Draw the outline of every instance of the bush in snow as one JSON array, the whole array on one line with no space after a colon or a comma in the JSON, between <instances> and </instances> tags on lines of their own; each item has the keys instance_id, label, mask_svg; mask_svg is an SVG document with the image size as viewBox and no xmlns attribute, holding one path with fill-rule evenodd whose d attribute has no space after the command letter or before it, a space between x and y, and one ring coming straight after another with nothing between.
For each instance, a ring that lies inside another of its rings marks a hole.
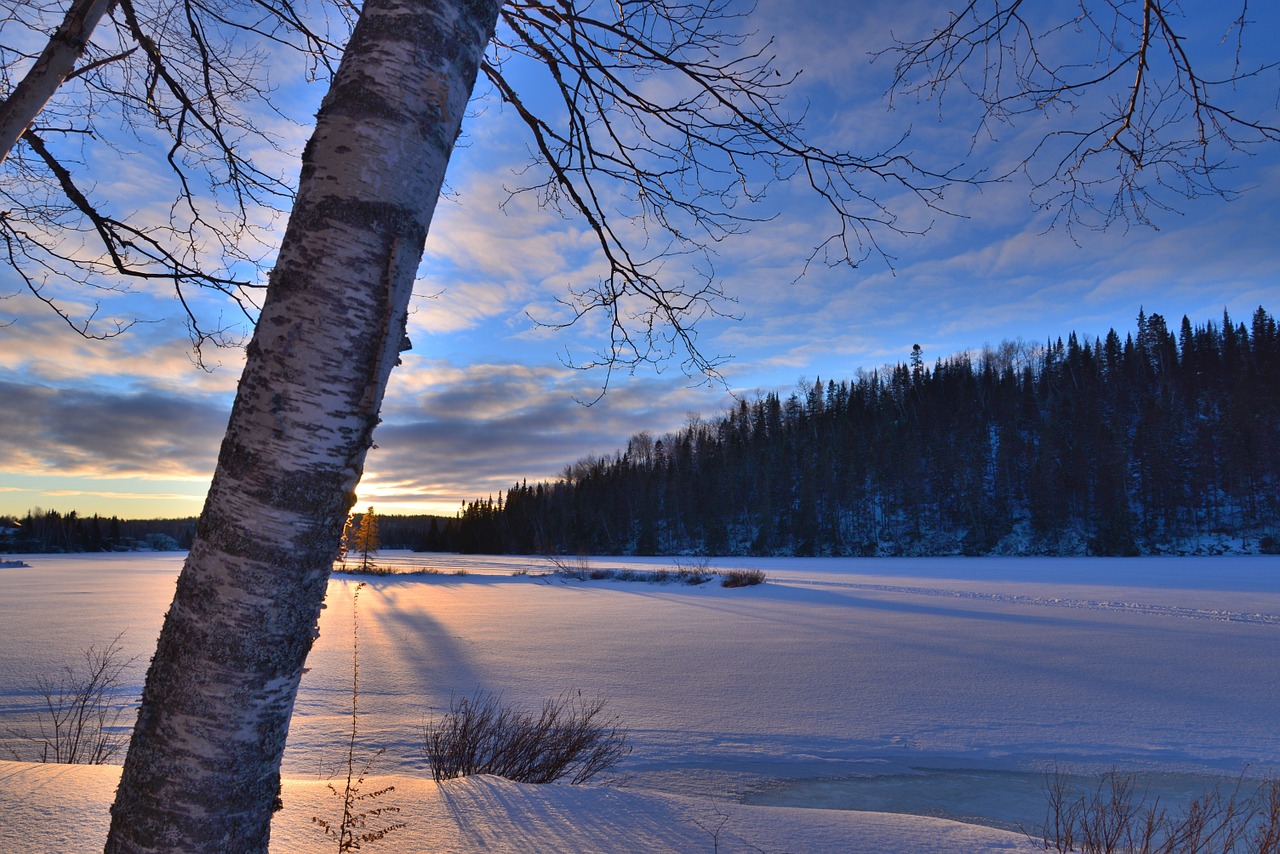
<instances>
[{"instance_id":1,"label":"bush in snow","mask_svg":"<svg viewBox=\"0 0 1280 854\"><path fill-rule=\"evenodd\" d=\"M758 585L764 583L766 575L762 570L731 569L725 572L722 577L722 587L733 588Z\"/></svg>"},{"instance_id":2,"label":"bush in snow","mask_svg":"<svg viewBox=\"0 0 1280 854\"><path fill-rule=\"evenodd\" d=\"M592 569L589 558L584 555L577 555L572 557L553 554L549 554L544 557L553 565L555 574L575 580L587 580L592 574Z\"/></svg>"},{"instance_id":3,"label":"bush in snow","mask_svg":"<svg viewBox=\"0 0 1280 854\"><path fill-rule=\"evenodd\" d=\"M1055 771L1046 779L1048 810L1039 841L1045 850L1099 854L1126 852L1133 854L1199 854L1212 851L1221 854L1277 854L1280 850L1280 779L1269 778L1260 782L1252 792L1246 790L1243 778L1228 792L1218 787L1192 801L1180 815L1171 815L1158 799L1148 805L1145 792L1139 791L1136 774L1111 771L1099 778L1095 785L1082 791L1073 788L1066 773Z\"/></svg>"},{"instance_id":4,"label":"bush in snow","mask_svg":"<svg viewBox=\"0 0 1280 854\"><path fill-rule=\"evenodd\" d=\"M703 556L687 560L676 558L674 562L676 569L676 577L680 582L692 585L699 585L711 580L715 575L710 571L708 559Z\"/></svg>"},{"instance_id":5,"label":"bush in snow","mask_svg":"<svg viewBox=\"0 0 1280 854\"><path fill-rule=\"evenodd\" d=\"M64 667L62 675L56 679L41 675L35 678L35 691L42 705L37 723L25 729L10 730L5 749L14 760L66 764L107 764L126 746L128 731L118 725L124 711L132 705L132 698L121 697L126 686L125 672L137 658L124 658L120 641L123 633L103 647L90 646L82 652L83 661L79 669L70 665Z\"/></svg>"},{"instance_id":6,"label":"bush in snow","mask_svg":"<svg viewBox=\"0 0 1280 854\"><path fill-rule=\"evenodd\" d=\"M582 784L615 766L632 750L615 717L605 717L606 700L587 700L578 692L568 692L545 702L540 713L534 714L504 705L499 696L483 691L453 702L449 712L440 719L431 721L425 726L424 751L436 782L477 774L494 774L517 782L541 784L567 778L571 784Z\"/></svg>"}]
</instances>

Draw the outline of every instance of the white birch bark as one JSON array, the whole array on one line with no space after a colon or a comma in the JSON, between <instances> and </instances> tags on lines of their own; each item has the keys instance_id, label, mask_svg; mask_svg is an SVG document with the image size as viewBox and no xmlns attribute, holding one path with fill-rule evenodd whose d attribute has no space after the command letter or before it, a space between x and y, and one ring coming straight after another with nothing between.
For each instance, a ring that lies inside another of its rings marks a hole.
<instances>
[{"instance_id":1,"label":"white birch bark","mask_svg":"<svg viewBox=\"0 0 1280 854\"><path fill-rule=\"evenodd\" d=\"M114 4L116 0L74 0L62 23L50 38L49 42L23 79L0 105L0 164L4 161L19 140L75 67L76 63L84 53L91 37L99 22Z\"/></svg>"},{"instance_id":2,"label":"white birch bark","mask_svg":"<svg viewBox=\"0 0 1280 854\"><path fill-rule=\"evenodd\" d=\"M106 851L266 852L273 804L278 796L280 761L304 660L316 635L319 611L388 379L404 340L407 305L434 207L484 49L493 33L500 0L367 0L303 156L298 195L267 292L206 504L152 663L112 815Z\"/></svg>"}]
</instances>

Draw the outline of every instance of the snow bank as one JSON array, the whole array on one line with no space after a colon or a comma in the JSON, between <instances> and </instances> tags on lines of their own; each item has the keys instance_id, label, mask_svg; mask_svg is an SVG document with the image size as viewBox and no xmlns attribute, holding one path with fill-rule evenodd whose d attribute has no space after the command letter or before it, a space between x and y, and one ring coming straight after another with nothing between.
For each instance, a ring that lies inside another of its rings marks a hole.
<instances>
[{"instance_id":1,"label":"snow bank","mask_svg":"<svg viewBox=\"0 0 1280 854\"><path fill-rule=\"evenodd\" d=\"M488 775L452 781L443 786L421 778L400 775L369 779L369 787L396 787L374 804L398 807L405 827L365 847L371 851L464 854L481 851L493 854L618 854L622 852L799 852L921 852L925 854L1038 850L1020 835L977 826L914 816L726 804L641 790L589 787L521 785ZM6 850L21 850L35 854L71 854L100 851L109 822L108 809L120 769L107 766L53 766L0 762L0 836ZM313 852L325 848L325 838L310 818L339 819L338 800L322 781L291 779L284 781L284 809L272 820L272 852Z\"/></svg>"}]
</instances>

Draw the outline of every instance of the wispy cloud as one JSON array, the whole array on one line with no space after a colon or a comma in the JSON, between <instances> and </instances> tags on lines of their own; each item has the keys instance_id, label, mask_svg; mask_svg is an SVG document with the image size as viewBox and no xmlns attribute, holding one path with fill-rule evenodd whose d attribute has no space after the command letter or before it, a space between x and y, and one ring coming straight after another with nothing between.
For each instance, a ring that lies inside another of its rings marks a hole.
<instances>
[{"instance_id":1,"label":"wispy cloud","mask_svg":"<svg viewBox=\"0 0 1280 854\"><path fill-rule=\"evenodd\" d=\"M13 324L0 331L0 377L20 377L27 381L57 385L127 385L135 382L184 394L191 392L202 394L229 393L234 391L243 361L243 352L238 348L206 348L204 355L208 370L201 370L195 365L191 343L178 319L134 325L125 335L103 341L86 339L76 334L44 307L29 301L0 302L0 309L13 308Z\"/></svg>"}]
</instances>

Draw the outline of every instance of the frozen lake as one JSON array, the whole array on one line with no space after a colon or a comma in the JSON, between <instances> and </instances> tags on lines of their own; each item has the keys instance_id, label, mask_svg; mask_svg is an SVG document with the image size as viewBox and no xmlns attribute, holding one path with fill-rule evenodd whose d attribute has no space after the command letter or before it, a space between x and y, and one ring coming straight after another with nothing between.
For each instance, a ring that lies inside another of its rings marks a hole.
<instances>
[{"instance_id":1,"label":"frozen lake","mask_svg":"<svg viewBox=\"0 0 1280 854\"><path fill-rule=\"evenodd\" d=\"M897 813L937 817L1035 834L1046 823L1048 773L919 767L904 773L880 774L834 779L787 780L764 786L742 798L744 804ZM1212 775L1147 772L1140 775L1141 797L1146 807L1158 803L1177 815L1195 799L1216 787L1229 794L1239 782L1246 793L1250 781ZM1081 793L1095 790L1098 784L1096 777L1066 774L1070 787Z\"/></svg>"},{"instance_id":2,"label":"frozen lake","mask_svg":"<svg viewBox=\"0 0 1280 854\"><path fill-rule=\"evenodd\" d=\"M724 559L710 565L764 569L768 583L745 589L604 580L581 582L536 576L551 567L538 558L383 553L379 562L426 573L366 579L336 574L301 692L285 761L285 773L318 779L335 762L349 718L351 596L360 580L362 744L385 749L378 771L422 775L419 727L456 697L482 688L529 706L569 689L606 698L635 744L623 770L632 787L749 802L940 815L1006 826L1043 820L1042 773L1055 764L1089 773L1116 767L1147 773L1154 791L1280 771L1280 557L1100 559ZM26 556L27 568L0 568L0 730L23 724L35 711L34 674L54 672L87 645L107 643L121 631L127 652L140 658L128 677L137 691L180 566L182 554ZM592 567L672 568L671 560L592 558Z\"/></svg>"}]
</instances>

